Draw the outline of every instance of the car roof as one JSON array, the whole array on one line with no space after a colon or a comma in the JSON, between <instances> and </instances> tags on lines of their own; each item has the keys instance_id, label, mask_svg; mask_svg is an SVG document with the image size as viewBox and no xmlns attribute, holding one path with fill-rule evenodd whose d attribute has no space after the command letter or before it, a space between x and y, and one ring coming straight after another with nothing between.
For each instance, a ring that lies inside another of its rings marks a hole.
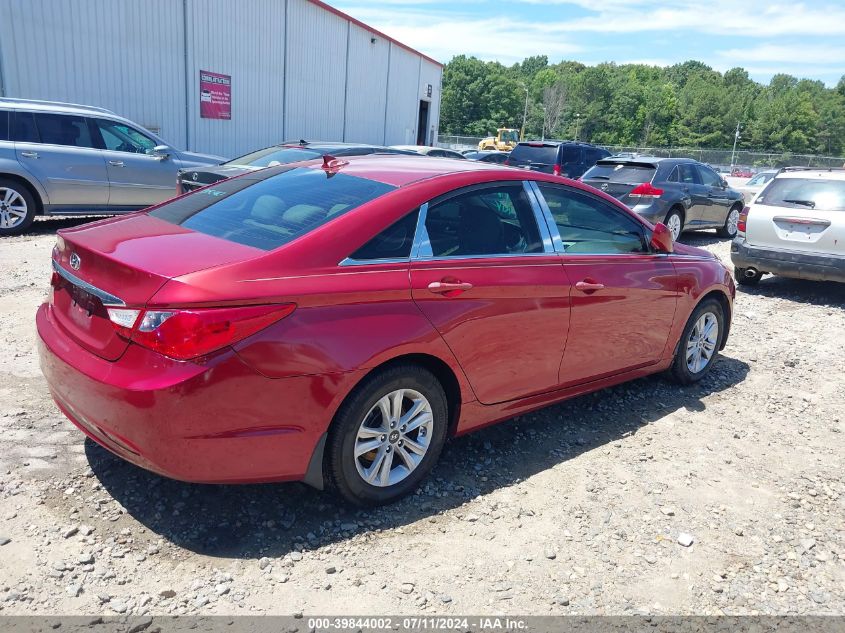
<instances>
[{"instance_id":1,"label":"car roof","mask_svg":"<svg viewBox=\"0 0 845 633\"><path fill-rule=\"evenodd\" d=\"M0 107L4 107L32 111L39 111L55 113L90 115L95 114L106 114L112 116L118 116L112 111L105 108L94 106L55 101L21 99L4 97L0 99Z\"/></svg>"},{"instance_id":2,"label":"car roof","mask_svg":"<svg viewBox=\"0 0 845 633\"><path fill-rule=\"evenodd\" d=\"M643 155L638 155L634 157L612 156L600 159L597 163L607 164L608 163L633 164L643 164L655 166L659 164L673 165L685 163L688 164L700 164L699 161L688 158L671 158Z\"/></svg>"},{"instance_id":3,"label":"car roof","mask_svg":"<svg viewBox=\"0 0 845 633\"><path fill-rule=\"evenodd\" d=\"M343 164L339 168L339 173L368 179L399 187L423 180L460 172L501 171L511 175L516 170L491 163L460 159L442 158L433 159L422 155L381 154L375 155L342 157ZM311 168L321 168L322 163L315 161L309 161L307 166Z\"/></svg>"},{"instance_id":4,"label":"car roof","mask_svg":"<svg viewBox=\"0 0 845 633\"><path fill-rule=\"evenodd\" d=\"M781 170L776 174L776 178L815 179L826 179L845 180L845 168L786 168Z\"/></svg>"},{"instance_id":5,"label":"car roof","mask_svg":"<svg viewBox=\"0 0 845 633\"><path fill-rule=\"evenodd\" d=\"M520 141L517 145L538 146L558 146L562 145L577 146L589 148L594 148L603 149L593 144L581 141L550 139L530 139L528 140Z\"/></svg>"}]
</instances>

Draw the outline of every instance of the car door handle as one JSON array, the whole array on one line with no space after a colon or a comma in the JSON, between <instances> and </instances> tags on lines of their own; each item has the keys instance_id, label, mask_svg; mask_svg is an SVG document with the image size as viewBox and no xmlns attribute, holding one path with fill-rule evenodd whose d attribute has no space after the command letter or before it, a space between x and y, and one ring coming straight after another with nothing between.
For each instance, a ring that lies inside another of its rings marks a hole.
<instances>
[{"instance_id":1,"label":"car door handle","mask_svg":"<svg viewBox=\"0 0 845 633\"><path fill-rule=\"evenodd\" d=\"M37 152L31 151L21 151L21 156L27 158L33 158L37 159L39 156Z\"/></svg>"},{"instance_id":2,"label":"car door handle","mask_svg":"<svg viewBox=\"0 0 845 633\"><path fill-rule=\"evenodd\" d=\"M116 167L124 167L125 165L123 161L117 160L109 160L109 165Z\"/></svg>"},{"instance_id":3,"label":"car door handle","mask_svg":"<svg viewBox=\"0 0 845 633\"><path fill-rule=\"evenodd\" d=\"M459 293L469 290L474 286L468 282L458 282L436 281L430 283L428 286L429 291L436 294Z\"/></svg>"},{"instance_id":4,"label":"car door handle","mask_svg":"<svg viewBox=\"0 0 845 633\"><path fill-rule=\"evenodd\" d=\"M587 292L595 291L600 290L605 288L604 284L587 280L583 280L575 283L575 288L582 291Z\"/></svg>"}]
</instances>

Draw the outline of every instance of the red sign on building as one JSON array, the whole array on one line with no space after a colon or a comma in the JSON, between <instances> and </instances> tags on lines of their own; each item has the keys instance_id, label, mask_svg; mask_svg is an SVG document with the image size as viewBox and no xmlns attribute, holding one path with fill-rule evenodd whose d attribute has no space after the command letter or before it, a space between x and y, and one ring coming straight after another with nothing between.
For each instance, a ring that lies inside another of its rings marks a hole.
<instances>
[{"instance_id":1,"label":"red sign on building","mask_svg":"<svg viewBox=\"0 0 845 633\"><path fill-rule=\"evenodd\" d=\"M200 70L200 118L219 119L231 120L231 76Z\"/></svg>"}]
</instances>

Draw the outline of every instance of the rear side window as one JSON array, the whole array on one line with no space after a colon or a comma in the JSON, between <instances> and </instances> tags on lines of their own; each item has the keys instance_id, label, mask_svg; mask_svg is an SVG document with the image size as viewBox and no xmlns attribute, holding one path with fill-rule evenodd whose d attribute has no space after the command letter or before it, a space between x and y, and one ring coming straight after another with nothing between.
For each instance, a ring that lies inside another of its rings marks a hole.
<instances>
[{"instance_id":1,"label":"rear side window","mask_svg":"<svg viewBox=\"0 0 845 633\"><path fill-rule=\"evenodd\" d=\"M14 113L12 128L12 140L18 142L39 143L39 138L37 128L36 129L33 113L19 111Z\"/></svg>"},{"instance_id":2,"label":"rear side window","mask_svg":"<svg viewBox=\"0 0 845 633\"><path fill-rule=\"evenodd\" d=\"M221 182L150 211L150 215L196 231L263 250L271 250L282 246L304 235L331 220L394 189L389 185L340 173L330 174L321 169L289 168L257 177L243 177Z\"/></svg>"},{"instance_id":3,"label":"rear side window","mask_svg":"<svg viewBox=\"0 0 845 633\"><path fill-rule=\"evenodd\" d=\"M358 261L389 259L409 259L414 239L418 216L418 210L415 210L390 226L372 239L350 256L350 259Z\"/></svg>"},{"instance_id":4,"label":"rear side window","mask_svg":"<svg viewBox=\"0 0 845 633\"><path fill-rule=\"evenodd\" d=\"M561 147L561 164L577 163L581 161L581 148L575 146L563 145Z\"/></svg>"},{"instance_id":5,"label":"rear side window","mask_svg":"<svg viewBox=\"0 0 845 633\"><path fill-rule=\"evenodd\" d=\"M639 184L651 181L655 173L656 169L653 165L645 164L622 163L616 162L602 162L592 167L582 176L582 180L600 180L618 183L635 184Z\"/></svg>"},{"instance_id":6,"label":"rear side window","mask_svg":"<svg viewBox=\"0 0 845 633\"><path fill-rule=\"evenodd\" d=\"M481 189L460 194L430 206L427 212L425 227L431 251L420 256L447 257L457 257L486 255L490 256L542 252L543 248L538 228L530 202L521 183Z\"/></svg>"},{"instance_id":7,"label":"rear side window","mask_svg":"<svg viewBox=\"0 0 845 633\"><path fill-rule=\"evenodd\" d=\"M576 254L580 255L642 253L648 252L642 225L607 203L577 191L548 184L538 184L557 226L566 254Z\"/></svg>"},{"instance_id":8,"label":"rear side window","mask_svg":"<svg viewBox=\"0 0 845 633\"><path fill-rule=\"evenodd\" d=\"M232 160L223 164L230 165L249 165L259 167L266 167L277 164L281 165L295 162L315 159L321 156L320 152L305 149L272 147L256 151L241 157Z\"/></svg>"},{"instance_id":9,"label":"rear side window","mask_svg":"<svg viewBox=\"0 0 845 633\"><path fill-rule=\"evenodd\" d=\"M845 180L808 179L798 178L777 178L770 182L756 200L756 204L775 206L810 209L818 211L845 211Z\"/></svg>"},{"instance_id":10,"label":"rear side window","mask_svg":"<svg viewBox=\"0 0 845 633\"><path fill-rule=\"evenodd\" d=\"M522 164L531 163L550 166L556 164L558 146L556 145L537 143L520 143L511 151L510 158L511 163Z\"/></svg>"},{"instance_id":11,"label":"rear side window","mask_svg":"<svg viewBox=\"0 0 845 633\"><path fill-rule=\"evenodd\" d=\"M36 113L34 117L41 143L74 147L93 148L94 146L88 124L85 118L79 116L45 113Z\"/></svg>"},{"instance_id":12,"label":"rear side window","mask_svg":"<svg viewBox=\"0 0 845 633\"><path fill-rule=\"evenodd\" d=\"M6 141L10 140L9 131L9 111L4 110L0 110L0 141Z\"/></svg>"}]
</instances>

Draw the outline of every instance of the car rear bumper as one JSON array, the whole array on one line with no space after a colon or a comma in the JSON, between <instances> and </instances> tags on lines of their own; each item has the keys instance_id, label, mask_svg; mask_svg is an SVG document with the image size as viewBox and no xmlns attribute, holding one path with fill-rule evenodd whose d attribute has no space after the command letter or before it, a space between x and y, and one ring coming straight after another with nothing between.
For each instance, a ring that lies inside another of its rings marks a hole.
<instances>
[{"instance_id":1,"label":"car rear bumper","mask_svg":"<svg viewBox=\"0 0 845 633\"><path fill-rule=\"evenodd\" d=\"M830 255L812 254L776 249L767 249L750 246L745 242L745 238L739 237L734 240L731 245L731 258L735 267L746 269L751 268L781 276L808 280L845 282L845 257L839 257Z\"/></svg>"},{"instance_id":2,"label":"car rear bumper","mask_svg":"<svg viewBox=\"0 0 845 633\"><path fill-rule=\"evenodd\" d=\"M66 416L89 437L116 455L143 468L178 480L211 483L237 483L307 479L310 461L339 403L339 396L357 376L357 372L335 376L307 376L273 379L263 376L244 363L234 351L224 351L205 363L177 362L136 345L130 345L120 359L111 363L94 355L65 336L52 319L48 303L38 308L37 321L41 367L55 402Z\"/></svg>"}]
</instances>

